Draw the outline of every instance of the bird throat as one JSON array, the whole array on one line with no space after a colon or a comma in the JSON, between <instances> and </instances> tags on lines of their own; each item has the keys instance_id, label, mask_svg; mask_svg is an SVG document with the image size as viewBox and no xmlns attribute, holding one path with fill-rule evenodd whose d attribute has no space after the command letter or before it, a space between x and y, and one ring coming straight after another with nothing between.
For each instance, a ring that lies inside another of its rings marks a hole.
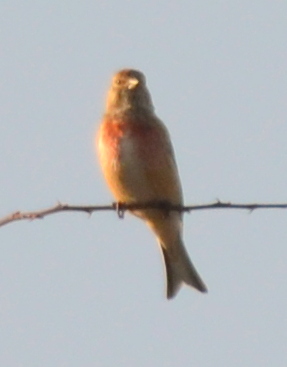
<instances>
[{"instance_id":1,"label":"bird throat","mask_svg":"<svg viewBox=\"0 0 287 367\"><path fill-rule=\"evenodd\" d=\"M135 94L131 94L126 91L122 91L117 93L114 91L110 91L107 101L106 109L106 113L110 116L119 117L128 116L132 116L137 117L135 116L149 115L154 113L154 108L150 97L148 92L141 95Z\"/></svg>"}]
</instances>

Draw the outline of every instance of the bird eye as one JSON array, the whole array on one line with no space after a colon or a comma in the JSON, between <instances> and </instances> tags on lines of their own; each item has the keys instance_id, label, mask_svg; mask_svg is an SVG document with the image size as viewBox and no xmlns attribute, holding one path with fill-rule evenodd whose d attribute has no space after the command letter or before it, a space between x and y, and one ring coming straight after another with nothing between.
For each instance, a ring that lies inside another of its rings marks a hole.
<instances>
[{"instance_id":1,"label":"bird eye","mask_svg":"<svg viewBox=\"0 0 287 367\"><path fill-rule=\"evenodd\" d=\"M115 82L116 85L120 85L122 83L121 79L116 79Z\"/></svg>"}]
</instances>

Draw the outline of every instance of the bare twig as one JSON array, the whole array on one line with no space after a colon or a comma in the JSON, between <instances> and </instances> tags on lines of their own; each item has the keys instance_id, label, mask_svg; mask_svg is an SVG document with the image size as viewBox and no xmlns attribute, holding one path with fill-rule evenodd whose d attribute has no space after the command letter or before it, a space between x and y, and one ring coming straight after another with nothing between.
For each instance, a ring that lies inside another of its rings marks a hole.
<instances>
[{"instance_id":1,"label":"bare twig","mask_svg":"<svg viewBox=\"0 0 287 367\"><path fill-rule=\"evenodd\" d=\"M95 211L104 211L108 210L113 211L117 211L119 218L123 218L126 210L148 209L160 209L168 213L170 211L189 212L195 210L224 209L240 209L252 211L256 209L287 209L287 204L233 204L229 202L222 202L218 200L214 203L209 204L185 206L177 205L172 205L167 202L163 202L135 203L131 204L119 203L114 203L111 205L95 206L71 205L59 203L56 205L46 209L30 212L24 212L18 211L10 214L0 220L0 227L15 221L26 220L42 219L46 216L60 212L73 211L85 212L89 214L93 213Z\"/></svg>"}]
</instances>

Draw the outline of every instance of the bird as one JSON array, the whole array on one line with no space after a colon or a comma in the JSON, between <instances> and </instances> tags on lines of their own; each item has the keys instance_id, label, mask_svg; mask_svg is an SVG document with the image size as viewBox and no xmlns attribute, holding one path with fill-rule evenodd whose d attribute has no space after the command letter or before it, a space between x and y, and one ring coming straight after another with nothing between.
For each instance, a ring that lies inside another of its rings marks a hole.
<instances>
[{"instance_id":1,"label":"bird","mask_svg":"<svg viewBox=\"0 0 287 367\"><path fill-rule=\"evenodd\" d=\"M110 87L107 94L105 110L96 138L96 144L101 168L108 186L117 202L128 204L156 202L168 203L170 205L183 205L183 194L173 148L168 130L164 124L156 115L151 96L147 87L145 75L139 70L126 68L118 71L113 75ZM182 237L183 223L183 212L151 208L141 209L131 210L132 214L143 220L155 235L161 251L165 266L166 280L166 296L169 300L176 295L183 283L192 287L203 293L207 292L207 288L191 261L185 248Z\"/></svg>"}]
</instances>

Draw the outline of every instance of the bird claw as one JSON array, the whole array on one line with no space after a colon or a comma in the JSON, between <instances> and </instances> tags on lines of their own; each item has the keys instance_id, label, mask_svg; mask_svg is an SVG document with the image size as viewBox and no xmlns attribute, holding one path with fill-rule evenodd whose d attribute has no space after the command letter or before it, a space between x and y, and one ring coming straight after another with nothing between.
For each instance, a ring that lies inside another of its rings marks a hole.
<instances>
[{"instance_id":1,"label":"bird claw","mask_svg":"<svg viewBox=\"0 0 287 367\"><path fill-rule=\"evenodd\" d=\"M118 216L120 219L124 219L125 209L124 209L122 204L124 203L121 202L117 202L113 203L113 205L116 211Z\"/></svg>"},{"instance_id":2,"label":"bird claw","mask_svg":"<svg viewBox=\"0 0 287 367\"><path fill-rule=\"evenodd\" d=\"M171 203L169 201L165 200L161 200L157 202L157 203L159 207L159 209L161 209L163 213L165 218L168 218L170 214L171 208Z\"/></svg>"}]
</instances>

